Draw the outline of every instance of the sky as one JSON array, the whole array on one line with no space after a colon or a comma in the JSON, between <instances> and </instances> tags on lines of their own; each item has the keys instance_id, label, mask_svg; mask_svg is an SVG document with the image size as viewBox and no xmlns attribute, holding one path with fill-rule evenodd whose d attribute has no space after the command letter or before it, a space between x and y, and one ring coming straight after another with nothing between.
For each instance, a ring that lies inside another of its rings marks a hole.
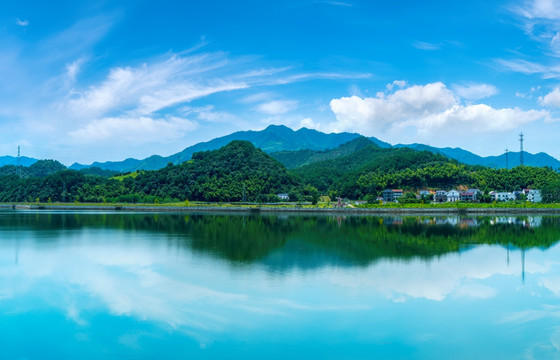
<instances>
[{"instance_id":1,"label":"sky","mask_svg":"<svg viewBox=\"0 0 560 360\"><path fill-rule=\"evenodd\" d=\"M453 1L293 0L273 1L159 1L125 0L121 1L33 1L1 2L0 12L0 155L16 155L20 145L22 155L44 159L56 159L67 165L77 162L112 161L176 153L191 145L242 130L261 130L272 124L282 124L296 130L304 126L326 132L354 132L392 143L420 143L441 147L460 147L484 156L519 150L519 133L525 133L524 149L532 153L545 152L560 159L560 0Z\"/></svg>"}]
</instances>

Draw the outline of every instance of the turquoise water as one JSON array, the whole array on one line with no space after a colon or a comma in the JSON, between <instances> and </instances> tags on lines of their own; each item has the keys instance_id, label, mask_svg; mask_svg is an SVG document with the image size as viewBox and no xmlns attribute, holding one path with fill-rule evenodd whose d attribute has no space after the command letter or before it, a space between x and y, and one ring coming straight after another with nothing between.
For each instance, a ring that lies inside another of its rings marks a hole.
<instances>
[{"instance_id":1,"label":"turquoise water","mask_svg":"<svg viewBox=\"0 0 560 360\"><path fill-rule=\"evenodd\" d=\"M393 217L263 216L46 212L22 212L0 211L0 346L2 359L215 359L232 358L255 359L499 359L560 358L560 217Z\"/></svg>"}]
</instances>

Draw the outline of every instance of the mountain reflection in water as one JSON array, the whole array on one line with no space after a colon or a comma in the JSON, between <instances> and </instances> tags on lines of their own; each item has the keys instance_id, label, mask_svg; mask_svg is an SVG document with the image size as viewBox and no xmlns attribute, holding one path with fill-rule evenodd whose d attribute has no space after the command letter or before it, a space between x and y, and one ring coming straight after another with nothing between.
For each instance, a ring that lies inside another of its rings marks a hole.
<instances>
[{"instance_id":1,"label":"mountain reflection in water","mask_svg":"<svg viewBox=\"0 0 560 360\"><path fill-rule=\"evenodd\" d=\"M553 358L559 354L555 345L560 337L557 322L560 311L560 216L411 217L264 215L164 213L5 211L0 213L0 357L9 359L76 358L92 359L151 358L181 359L270 358L369 359L373 358L430 359Z\"/></svg>"},{"instance_id":2,"label":"mountain reflection in water","mask_svg":"<svg viewBox=\"0 0 560 360\"><path fill-rule=\"evenodd\" d=\"M21 212L14 216L0 216L0 229L41 231L45 236L35 237L36 241L60 241L60 237L48 237L49 231L78 231L86 229L117 229L129 231L153 233L165 236L170 246L213 256L235 264L246 264L261 262L279 271L294 266L302 268L312 268L326 265L355 266L365 266L381 259L407 260L414 258L426 259L468 249L474 245L499 245L509 249L548 248L560 241L560 217L548 216L483 216L477 217L455 216L442 217L426 216L388 216L384 217L364 216L313 216L202 214L134 213L93 213Z\"/></svg>"}]
</instances>

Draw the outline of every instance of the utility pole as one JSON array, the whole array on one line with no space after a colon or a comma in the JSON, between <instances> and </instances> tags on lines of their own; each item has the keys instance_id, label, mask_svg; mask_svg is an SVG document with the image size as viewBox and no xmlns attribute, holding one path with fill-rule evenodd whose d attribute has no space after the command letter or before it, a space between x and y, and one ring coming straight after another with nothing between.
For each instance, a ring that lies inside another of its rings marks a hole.
<instances>
[{"instance_id":1,"label":"utility pole","mask_svg":"<svg viewBox=\"0 0 560 360\"><path fill-rule=\"evenodd\" d=\"M523 151L523 133L520 133L520 166L524 166Z\"/></svg>"},{"instance_id":2,"label":"utility pole","mask_svg":"<svg viewBox=\"0 0 560 360\"><path fill-rule=\"evenodd\" d=\"M505 151L506 161L506 170L509 169L508 153L509 151L506 147Z\"/></svg>"},{"instance_id":3,"label":"utility pole","mask_svg":"<svg viewBox=\"0 0 560 360\"><path fill-rule=\"evenodd\" d=\"M21 178L22 174L21 173L21 165L20 150L20 146L18 146L18 150L16 164L16 172L17 176Z\"/></svg>"}]
</instances>

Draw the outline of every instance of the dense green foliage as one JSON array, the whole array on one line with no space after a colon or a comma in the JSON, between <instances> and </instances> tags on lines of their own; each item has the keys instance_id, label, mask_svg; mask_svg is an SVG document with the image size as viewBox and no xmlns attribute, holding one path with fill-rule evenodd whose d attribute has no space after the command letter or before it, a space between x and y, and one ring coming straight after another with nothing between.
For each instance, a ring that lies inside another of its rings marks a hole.
<instances>
[{"instance_id":1,"label":"dense green foliage","mask_svg":"<svg viewBox=\"0 0 560 360\"><path fill-rule=\"evenodd\" d=\"M87 168L84 168L79 170L82 174L87 175L92 175L96 176L107 177L107 178L115 176L119 174L120 172L112 170L104 169L102 169L98 167L91 167Z\"/></svg>"},{"instance_id":2,"label":"dense green foliage","mask_svg":"<svg viewBox=\"0 0 560 360\"><path fill-rule=\"evenodd\" d=\"M13 175L17 175L19 171L22 177L28 178L29 177L44 177L66 169L64 165L57 161L53 160L40 160L27 167L17 167L13 165L7 165L0 167L0 176Z\"/></svg>"},{"instance_id":3,"label":"dense green foliage","mask_svg":"<svg viewBox=\"0 0 560 360\"><path fill-rule=\"evenodd\" d=\"M542 186L541 190L542 198L543 202L548 203L560 203L560 180L556 178L556 180L548 182Z\"/></svg>"},{"instance_id":4,"label":"dense green foliage","mask_svg":"<svg viewBox=\"0 0 560 360\"><path fill-rule=\"evenodd\" d=\"M251 143L243 141L234 141L221 149L210 151L195 153L192 160L176 166L170 164L161 170L143 172L131 181L133 193L138 194L155 196L159 198L183 199L210 201L258 201L277 200L276 193L287 192L298 185L297 181L283 166L261 150L254 147Z\"/></svg>"},{"instance_id":5,"label":"dense green foliage","mask_svg":"<svg viewBox=\"0 0 560 360\"><path fill-rule=\"evenodd\" d=\"M377 188L365 189L356 189L357 182L363 174L371 172L382 174L408 169L414 170L423 165L444 163L452 161L442 156L428 152L419 152L405 148L399 149L381 149L375 146L367 146L349 155L310 164L294 169L294 173L300 176L304 183L308 183L314 186L322 192L330 190L335 190L345 197L360 198L371 192L378 192Z\"/></svg>"},{"instance_id":6,"label":"dense green foliage","mask_svg":"<svg viewBox=\"0 0 560 360\"><path fill-rule=\"evenodd\" d=\"M311 163L296 168L292 171L299 176L304 184L311 184L323 193L357 199L375 198L386 188L401 188L407 191L415 192L420 189L428 189L477 188L486 193L493 190L500 191L509 191L520 190L524 188L543 189L547 195L542 199L546 202L560 201L560 195L552 195L555 189L559 193L560 174L549 167L518 167L508 170L466 165L428 151L416 151L405 148L396 148L382 149L375 146L366 146L349 154ZM410 202L415 202L411 197ZM284 159L288 156L283 154Z\"/></svg>"},{"instance_id":7,"label":"dense green foliage","mask_svg":"<svg viewBox=\"0 0 560 360\"><path fill-rule=\"evenodd\" d=\"M262 151L247 142L235 141L218 150L196 153L191 161L178 165L170 164L162 170L141 172L135 176L131 176L109 179L99 176L86 175L80 171L66 170L50 173L57 169L65 169L61 164L57 165L49 161L37 163L26 169L26 174L37 174L33 176L17 176L12 172L0 177L0 201L27 201L96 202L144 202L197 200L208 201L277 201L277 192L293 192L300 185L295 177L287 172L286 168Z\"/></svg>"},{"instance_id":8,"label":"dense green foliage","mask_svg":"<svg viewBox=\"0 0 560 360\"><path fill-rule=\"evenodd\" d=\"M402 188L406 190L414 190L422 188L437 188L448 189L460 187L477 188L485 192L493 190L500 190L512 191L527 188L540 189L546 185L554 183L560 179L560 174L548 168L518 167L509 170L503 169L495 169L480 167L475 167L449 162L448 163L428 164L415 169L409 168L391 172L370 171L362 174L355 183L342 184L340 191L347 193L351 192L356 195L378 192L386 188Z\"/></svg>"},{"instance_id":9,"label":"dense green foliage","mask_svg":"<svg viewBox=\"0 0 560 360\"><path fill-rule=\"evenodd\" d=\"M369 146L375 148L379 147L373 143L373 141L364 137L360 137L343 144L337 148L321 151L316 151L308 149L296 151L284 151L271 153L270 155L289 169L293 169L305 165L327 160L335 159L349 155L359 150Z\"/></svg>"},{"instance_id":10,"label":"dense green foliage","mask_svg":"<svg viewBox=\"0 0 560 360\"><path fill-rule=\"evenodd\" d=\"M385 188L401 188L408 192L415 192L420 189L478 188L487 193L491 190L506 191L520 190L524 188L542 189L543 202L560 202L560 174L550 168L518 167L508 170L465 165L428 151L416 151L405 148L380 148L364 138L358 138L331 151L300 151L289 153L276 153L276 157L292 164L301 163L305 164L290 171L271 156L246 141L234 141L220 149L195 153L190 161L175 165L171 162L163 169L151 171L142 171L109 178L114 172L97 168L84 169L80 171L68 170L61 164L52 160L39 161L28 167L17 168L11 165L0 167L0 202L75 202L110 202L149 203L192 200L218 202L278 202L277 193L288 193L292 201L305 200L316 204L321 195L330 195L331 199L340 196L355 199L374 200ZM406 194L401 200L407 203L430 202L429 198L417 200L414 194Z\"/></svg>"}]
</instances>

